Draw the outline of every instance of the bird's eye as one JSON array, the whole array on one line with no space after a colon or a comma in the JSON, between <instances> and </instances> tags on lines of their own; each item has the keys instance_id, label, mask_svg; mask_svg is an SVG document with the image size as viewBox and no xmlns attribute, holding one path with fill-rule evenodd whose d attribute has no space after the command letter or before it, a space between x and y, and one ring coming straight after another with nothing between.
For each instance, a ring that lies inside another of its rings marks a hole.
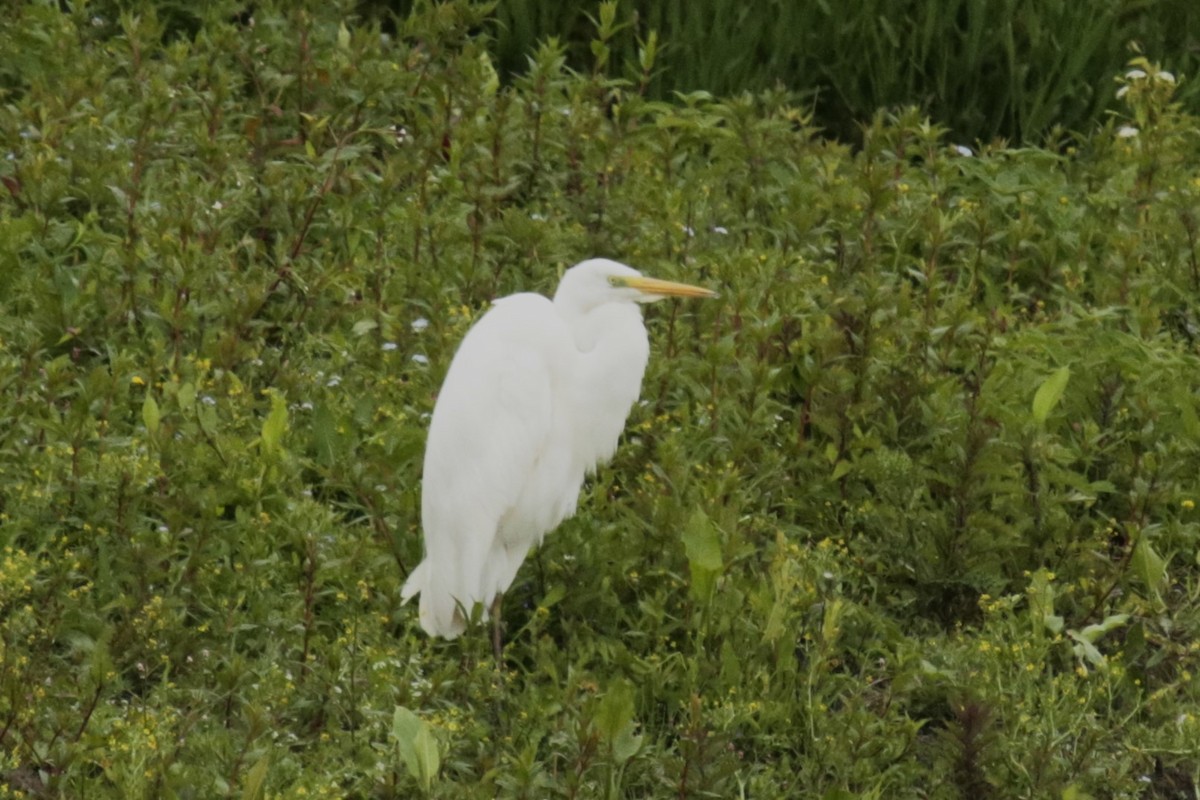
<instances>
[{"instance_id":1,"label":"bird's eye","mask_svg":"<svg viewBox=\"0 0 1200 800\"><path fill-rule=\"evenodd\" d=\"M606 279L610 286L616 287L621 285L621 281L619 277L615 276L610 276Z\"/></svg>"}]
</instances>

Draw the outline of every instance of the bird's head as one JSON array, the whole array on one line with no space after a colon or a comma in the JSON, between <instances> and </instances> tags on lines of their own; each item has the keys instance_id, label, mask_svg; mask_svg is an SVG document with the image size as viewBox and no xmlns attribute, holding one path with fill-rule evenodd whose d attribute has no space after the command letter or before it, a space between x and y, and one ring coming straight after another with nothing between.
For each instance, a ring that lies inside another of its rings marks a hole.
<instances>
[{"instance_id":1,"label":"bird's head","mask_svg":"<svg viewBox=\"0 0 1200 800\"><path fill-rule=\"evenodd\" d=\"M717 293L705 288L647 277L629 266L607 259L592 259L577 264L565 273L556 292L555 302L564 302L585 309L612 302L652 303L672 296L685 297L715 297Z\"/></svg>"}]
</instances>

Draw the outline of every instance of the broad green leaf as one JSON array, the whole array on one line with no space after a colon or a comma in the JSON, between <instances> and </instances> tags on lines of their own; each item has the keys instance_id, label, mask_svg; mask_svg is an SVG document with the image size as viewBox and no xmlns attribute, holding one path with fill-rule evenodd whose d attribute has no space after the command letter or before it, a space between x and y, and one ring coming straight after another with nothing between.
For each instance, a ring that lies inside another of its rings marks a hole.
<instances>
[{"instance_id":1,"label":"broad green leaf","mask_svg":"<svg viewBox=\"0 0 1200 800\"><path fill-rule=\"evenodd\" d=\"M341 438L337 430L337 421L326 403L319 403L313 410L311 422L311 429L312 445L318 461L325 466L331 466L340 450Z\"/></svg>"},{"instance_id":2,"label":"broad green leaf","mask_svg":"<svg viewBox=\"0 0 1200 800\"><path fill-rule=\"evenodd\" d=\"M215 406L207 403L202 403L197 406L197 418L200 426L207 436L211 437L215 437L217 432L217 414Z\"/></svg>"},{"instance_id":3,"label":"broad green leaf","mask_svg":"<svg viewBox=\"0 0 1200 800\"><path fill-rule=\"evenodd\" d=\"M1058 369L1042 382L1035 393L1032 404L1032 416L1037 423L1044 423L1048 416L1061 400L1070 377L1070 368L1065 366Z\"/></svg>"},{"instance_id":4,"label":"broad green leaf","mask_svg":"<svg viewBox=\"0 0 1200 800\"><path fill-rule=\"evenodd\" d=\"M690 518L686 526L682 537L690 569L692 595L698 599L708 598L723 564L719 534L705 513L698 508Z\"/></svg>"},{"instance_id":5,"label":"broad green leaf","mask_svg":"<svg viewBox=\"0 0 1200 800\"><path fill-rule=\"evenodd\" d=\"M263 796L263 789L269 766L269 756L265 754L247 772L242 794L242 800L257 800Z\"/></svg>"},{"instance_id":6,"label":"broad green leaf","mask_svg":"<svg viewBox=\"0 0 1200 800\"><path fill-rule=\"evenodd\" d=\"M1068 635L1075 643L1073 650L1077 656L1085 658L1089 663L1098 668L1104 668L1107 664L1105 656L1089 641L1079 634L1077 631L1069 630Z\"/></svg>"},{"instance_id":7,"label":"broad green leaf","mask_svg":"<svg viewBox=\"0 0 1200 800\"><path fill-rule=\"evenodd\" d=\"M288 420L287 404L283 396L277 392L271 392L271 409L262 426L261 435L264 450L269 453L275 453L280 451L282 447L282 438L287 428Z\"/></svg>"},{"instance_id":8,"label":"broad green leaf","mask_svg":"<svg viewBox=\"0 0 1200 800\"><path fill-rule=\"evenodd\" d=\"M378 328L378 324L376 320L367 318L358 321L353 325L352 330L353 335L358 336L364 335Z\"/></svg>"},{"instance_id":9,"label":"broad green leaf","mask_svg":"<svg viewBox=\"0 0 1200 800\"><path fill-rule=\"evenodd\" d=\"M440 756L436 741L428 725L423 722L413 741L413 750L417 767L417 780L427 794L440 768Z\"/></svg>"},{"instance_id":10,"label":"broad green leaf","mask_svg":"<svg viewBox=\"0 0 1200 800\"><path fill-rule=\"evenodd\" d=\"M143 403L142 410L142 419L149 434L152 436L156 435L160 425L160 412L158 404L148 389Z\"/></svg>"},{"instance_id":11,"label":"broad green leaf","mask_svg":"<svg viewBox=\"0 0 1200 800\"><path fill-rule=\"evenodd\" d=\"M549 590L539 603L539 608L550 608L562 600L566 594L566 588L561 584L557 584Z\"/></svg>"},{"instance_id":12,"label":"broad green leaf","mask_svg":"<svg viewBox=\"0 0 1200 800\"><path fill-rule=\"evenodd\" d=\"M622 729L632 721L634 713L633 687L625 680L615 680L600 700L593 721L597 730L605 741L611 742Z\"/></svg>"},{"instance_id":13,"label":"broad green leaf","mask_svg":"<svg viewBox=\"0 0 1200 800\"><path fill-rule=\"evenodd\" d=\"M1184 434L1194 439L1200 439L1200 420L1197 415L1194 397L1190 389L1185 387L1177 387L1174 399L1174 404L1178 408L1180 420Z\"/></svg>"},{"instance_id":14,"label":"broad green leaf","mask_svg":"<svg viewBox=\"0 0 1200 800\"><path fill-rule=\"evenodd\" d=\"M411 744L422 724L421 719L412 711L399 705L395 710L393 716L392 733L403 750L406 742Z\"/></svg>"},{"instance_id":15,"label":"broad green leaf","mask_svg":"<svg viewBox=\"0 0 1200 800\"><path fill-rule=\"evenodd\" d=\"M636 725L630 724L625 727L615 738L612 743L614 759L619 763L624 763L634 756L640 750L643 739L642 735L635 733Z\"/></svg>"},{"instance_id":16,"label":"broad green leaf","mask_svg":"<svg viewBox=\"0 0 1200 800\"><path fill-rule=\"evenodd\" d=\"M1044 628L1054 634L1060 633L1063 629L1064 621L1062 617L1056 614L1054 609L1055 593L1052 583L1052 575L1046 569L1039 569L1033 574L1026 592L1029 602L1030 614L1032 618L1032 626L1035 631L1039 631Z\"/></svg>"},{"instance_id":17,"label":"broad green leaf","mask_svg":"<svg viewBox=\"0 0 1200 800\"><path fill-rule=\"evenodd\" d=\"M1144 531L1134 549L1131 561L1131 568L1143 585L1153 593L1156 598L1161 598L1161 593L1166 590L1168 579L1166 560L1154 549Z\"/></svg>"},{"instance_id":18,"label":"broad green leaf","mask_svg":"<svg viewBox=\"0 0 1200 800\"><path fill-rule=\"evenodd\" d=\"M1094 796L1079 788L1073 784L1068 786L1062 791L1061 800L1094 800Z\"/></svg>"},{"instance_id":19,"label":"broad green leaf","mask_svg":"<svg viewBox=\"0 0 1200 800\"><path fill-rule=\"evenodd\" d=\"M194 383L186 382L180 385L177 394L177 401L180 409L187 412L191 411L195 404L197 393Z\"/></svg>"},{"instance_id":20,"label":"broad green leaf","mask_svg":"<svg viewBox=\"0 0 1200 800\"><path fill-rule=\"evenodd\" d=\"M1109 631L1125 625L1130 618L1130 614L1116 614L1105 618L1101 623L1091 625L1084 628L1079 634L1084 639L1090 642L1095 642L1102 636Z\"/></svg>"},{"instance_id":21,"label":"broad green leaf","mask_svg":"<svg viewBox=\"0 0 1200 800\"><path fill-rule=\"evenodd\" d=\"M840 621L845 608L845 602L840 598L835 598L828 599L824 604L824 611L821 630L822 642L826 645L833 645L840 635L841 629Z\"/></svg>"},{"instance_id":22,"label":"broad green leaf","mask_svg":"<svg viewBox=\"0 0 1200 800\"><path fill-rule=\"evenodd\" d=\"M427 723L410 710L399 705L393 713L392 735L396 742L399 754L409 774L420 784L424 791L428 792L440 768L440 755L437 744Z\"/></svg>"}]
</instances>

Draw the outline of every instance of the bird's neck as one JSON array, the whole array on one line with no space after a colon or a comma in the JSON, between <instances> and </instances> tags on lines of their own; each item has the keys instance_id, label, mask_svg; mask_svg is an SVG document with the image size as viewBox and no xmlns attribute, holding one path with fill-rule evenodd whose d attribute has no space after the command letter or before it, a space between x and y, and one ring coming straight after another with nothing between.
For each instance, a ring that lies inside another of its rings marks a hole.
<instances>
[{"instance_id":1,"label":"bird's neck","mask_svg":"<svg viewBox=\"0 0 1200 800\"><path fill-rule=\"evenodd\" d=\"M563 314L570 328L576 348L582 353L591 353L599 349L619 349L624 347L629 337L645 339L646 334L640 308L632 304L604 304L581 313Z\"/></svg>"}]
</instances>

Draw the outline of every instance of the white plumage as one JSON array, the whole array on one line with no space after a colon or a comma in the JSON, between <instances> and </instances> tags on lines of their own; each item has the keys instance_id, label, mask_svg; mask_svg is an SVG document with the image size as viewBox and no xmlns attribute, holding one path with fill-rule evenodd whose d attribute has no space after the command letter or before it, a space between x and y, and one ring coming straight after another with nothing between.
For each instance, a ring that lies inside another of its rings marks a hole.
<instances>
[{"instance_id":1,"label":"white plumage","mask_svg":"<svg viewBox=\"0 0 1200 800\"><path fill-rule=\"evenodd\" d=\"M529 292L502 298L468 331L451 363L432 415L424 460L422 502L425 557L408 578L401 593L405 601L420 592L419 622L427 634L453 638L465 630L465 617L478 602L486 609L509 587L530 548L575 511L578 494L587 473L613 456L628 413L638 396L650 349L638 303L655 301L670 295L701 297L714 295L706 289L647 278L632 268L603 258L580 263L565 273L553 300Z\"/></svg>"}]
</instances>

